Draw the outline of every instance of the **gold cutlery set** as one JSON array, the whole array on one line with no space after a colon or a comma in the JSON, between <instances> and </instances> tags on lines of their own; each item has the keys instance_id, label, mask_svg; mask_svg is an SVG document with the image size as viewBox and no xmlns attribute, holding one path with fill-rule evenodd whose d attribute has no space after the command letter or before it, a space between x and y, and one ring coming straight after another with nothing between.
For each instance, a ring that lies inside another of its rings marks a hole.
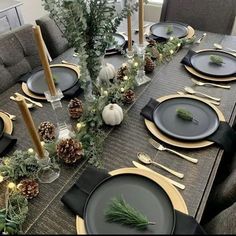
<instances>
[{"instance_id":1,"label":"gold cutlery set","mask_svg":"<svg viewBox=\"0 0 236 236\"><path fill-rule=\"evenodd\" d=\"M27 106L29 109L34 107L37 106L41 108L43 107L42 103L35 101L21 94L16 92L15 94L16 96L24 98L27 102L28 101L27 103L26 101ZM10 99L14 101L17 99L13 96L11 96Z\"/></svg>"},{"instance_id":2,"label":"gold cutlery set","mask_svg":"<svg viewBox=\"0 0 236 236\"><path fill-rule=\"evenodd\" d=\"M27 101L29 102L26 102L28 108L30 109L36 107L36 106L41 108L43 107L42 103L35 101L21 94L16 92L15 95L21 97L22 97ZM16 120L16 116L7 112L3 110L0 110L0 112L1 112L7 115L10 119L11 120L13 121ZM16 100L16 97L12 96L10 96L10 99L14 101Z\"/></svg>"},{"instance_id":3,"label":"gold cutlery set","mask_svg":"<svg viewBox=\"0 0 236 236\"><path fill-rule=\"evenodd\" d=\"M186 86L184 87L184 91L177 91L177 94L182 95L190 94L194 96L202 98L205 101L209 103L211 103L218 106L219 104L220 106L220 100L222 99L215 97L211 96L207 94L197 91L190 87ZM230 89L231 86L227 85L221 85L213 83L206 82L202 82L194 79L192 77L191 81L196 85L201 86L209 86L221 88L226 89Z\"/></svg>"}]
</instances>

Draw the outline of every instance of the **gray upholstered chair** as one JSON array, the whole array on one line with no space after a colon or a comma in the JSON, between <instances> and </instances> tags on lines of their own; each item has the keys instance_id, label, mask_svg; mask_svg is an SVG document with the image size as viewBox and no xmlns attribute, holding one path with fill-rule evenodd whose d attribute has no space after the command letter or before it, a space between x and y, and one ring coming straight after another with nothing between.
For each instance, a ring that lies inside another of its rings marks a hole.
<instances>
[{"instance_id":1,"label":"gray upholstered chair","mask_svg":"<svg viewBox=\"0 0 236 236\"><path fill-rule=\"evenodd\" d=\"M203 225L203 227L208 234L231 234L236 234L236 203L234 203L234 204L222 211L218 214L210 221L207 224Z\"/></svg>"},{"instance_id":2,"label":"gray upholstered chair","mask_svg":"<svg viewBox=\"0 0 236 236\"><path fill-rule=\"evenodd\" d=\"M160 21L177 21L181 22L186 23L199 30L212 32L216 33L227 34L231 34L235 18L236 12L236 0L164 0L161 13Z\"/></svg>"},{"instance_id":3,"label":"gray upholstered chair","mask_svg":"<svg viewBox=\"0 0 236 236\"><path fill-rule=\"evenodd\" d=\"M42 36L46 45L48 51L52 59L56 58L58 56L67 50L69 47L67 40L63 37L63 35L61 31L53 19L52 19L47 15L44 16L36 20L36 24L40 26L42 34Z\"/></svg>"},{"instance_id":4,"label":"gray upholstered chair","mask_svg":"<svg viewBox=\"0 0 236 236\"><path fill-rule=\"evenodd\" d=\"M31 71L35 68L41 65L40 59L39 58L38 51L37 47L32 28L32 25L25 25L10 31L9 31L0 35L0 93L1 93L16 83L21 76Z\"/></svg>"}]
</instances>

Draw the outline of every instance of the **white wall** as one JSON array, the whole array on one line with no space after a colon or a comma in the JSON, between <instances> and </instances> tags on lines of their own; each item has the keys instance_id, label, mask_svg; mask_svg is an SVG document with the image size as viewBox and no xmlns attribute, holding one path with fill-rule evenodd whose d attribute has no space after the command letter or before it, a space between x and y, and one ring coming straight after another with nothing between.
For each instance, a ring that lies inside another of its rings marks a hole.
<instances>
[{"instance_id":1,"label":"white wall","mask_svg":"<svg viewBox=\"0 0 236 236\"><path fill-rule=\"evenodd\" d=\"M24 22L24 23L35 24L35 20L48 13L43 9L42 2L41 0L18 0L24 4L22 5L21 6L21 11L23 16Z\"/></svg>"},{"instance_id":2,"label":"white wall","mask_svg":"<svg viewBox=\"0 0 236 236\"><path fill-rule=\"evenodd\" d=\"M26 23L35 24L35 20L44 15L48 13L43 9L42 2L41 0L18 0L24 4L21 7L21 9L25 24ZM146 5L144 15L145 13L145 20L149 21L158 22L160 17L161 8L161 4L153 4L149 3L151 4ZM232 34L235 35L236 35L236 19L235 22Z\"/></svg>"}]
</instances>

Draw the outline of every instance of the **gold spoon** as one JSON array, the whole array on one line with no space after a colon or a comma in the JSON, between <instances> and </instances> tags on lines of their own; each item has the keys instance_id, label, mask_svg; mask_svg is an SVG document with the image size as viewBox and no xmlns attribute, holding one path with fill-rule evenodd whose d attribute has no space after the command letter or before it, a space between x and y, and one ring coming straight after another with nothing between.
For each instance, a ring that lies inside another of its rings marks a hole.
<instances>
[{"instance_id":1,"label":"gold spoon","mask_svg":"<svg viewBox=\"0 0 236 236\"><path fill-rule=\"evenodd\" d=\"M139 152L138 154L137 152L137 156L140 161L145 164L153 164L157 166L174 175L180 178L183 178L184 176L184 174L180 173L169 168L165 166L153 161L149 155L143 152Z\"/></svg>"},{"instance_id":2,"label":"gold spoon","mask_svg":"<svg viewBox=\"0 0 236 236\"><path fill-rule=\"evenodd\" d=\"M30 108L28 109L35 107L35 105L31 103L27 103L26 101L27 108ZM13 96L11 96L10 99L14 101L16 101L15 97Z\"/></svg>"},{"instance_id":3,"label":"gold spoon","mask_svg":"<svg viewBox=\"0 0 236 236\"><path fill-rule=\"evenodd\" d=\"M216 101L220 101L222 99L214 97L213 97L204 93L196 91L190 87L186 87L188 86L184 87L185 91L191 94L198 94L206 97Z\"/></svg>"},{"instance_id":4,"label":"gold spoon","mask_svg":"<svg viewBox=\"0 0 236 236\"><path fill-rule=\"evenodd\" d=\"M226 47L227 48L223 48L223 46L219 44L215 43L214 42L214 47L217 49L222 50L226 50L236 53L236 50Z\"/></svg>"}]
</instances>

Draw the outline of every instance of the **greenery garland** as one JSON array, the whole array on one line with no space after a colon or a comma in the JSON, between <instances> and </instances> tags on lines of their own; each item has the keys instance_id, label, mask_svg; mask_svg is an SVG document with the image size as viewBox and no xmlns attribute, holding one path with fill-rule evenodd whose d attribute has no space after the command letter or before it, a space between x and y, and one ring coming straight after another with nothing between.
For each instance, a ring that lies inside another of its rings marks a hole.
<instances>
[{"instance_id":1,"label":"greenery garland","mask_svg":"<svg viewBox=\"0 0 236 236\"><path fill-rule=\"evenodd\" d=\"M126 91L135 89L135 79L139 66L138 56L135 56L131 62L126 64L127 72L123 79L112 83L107 88L103 85L97 88L96 99L92 102L85 102L85 109L82 116L78 121L76 135L75 139L79 140L83 146L85 158L92 164L96 166L102 165L102 152L103 142L105 138L104 125L101 114L104 106L110 103L117 103L121 105L124 105L123 95ZM39 168L38 164L35 158L34 151L30 149L26 151L16 151L10 156L5 156L0 164L0 181L2 187L4 182L7 183L6 188L5 207L0 210L0 232L11 234L15 234L21 232L23 224L26 218L28 210L28 201L18 190L17 185L22 178L37 178L37 172ZM159 52L159 57L155 59L155 63L158 65L170 60L178 51L181 47L194 41L194 39L185 39L171 38L165 43L156 43L151 45ZM46 149L50 154L50 156L55 164L59 161L56 154L56 142L49 142L44 144ZM146 54L154 58L153 51L149 45L146 50Z\"/></svg>"}]
</instances>

